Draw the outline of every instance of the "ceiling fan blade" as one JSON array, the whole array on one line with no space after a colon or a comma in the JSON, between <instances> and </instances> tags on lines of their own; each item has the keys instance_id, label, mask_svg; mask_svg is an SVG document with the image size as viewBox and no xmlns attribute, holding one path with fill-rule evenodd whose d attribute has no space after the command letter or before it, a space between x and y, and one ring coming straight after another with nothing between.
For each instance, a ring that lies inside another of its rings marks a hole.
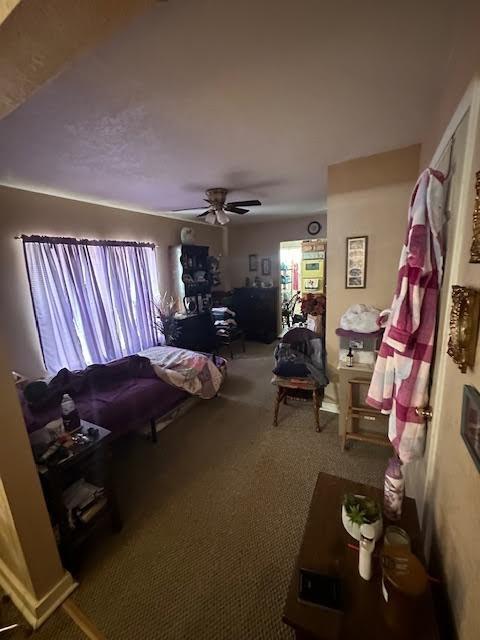
<instances>
[{"instance_id":1,"label":"ceiling fan blade","mask_svg":"<svg viewBox=\"0 0 480 640\"><path fill-rule=\"evenodd\" d=\"M196 216L198 218L204 217L208 215L211 211L211 209L209 209L203 212L203 213Z\"/></svg>"},{"instance_id":2,"label":"ceiling fan blade","mask_svg":"<svg viewBox=\"0 0 480 640\"><path fill-rule=\"evenodd\" d=\"M174 213L189 212L193 212L198 210L199 211L204 209L204 206L200 206L202 207L195 207L189 208L185 207L180 209L170 209L167 211L176 212Z\"/></svg>"},{"instance_id":3,"label":"ceiling fan blade","mask_svg":"<svg viewBox=\"0 0 480 640\"><path fill-rule=\"evenodd\" d=\"M234 206L234 207L238 206L242 207L243 206L248 206L246 207L253 206L260 206L261 202L258 200L245 200L243 201L239 201L228 203L228 206Z\"/></svg>"},{"instance_id":4,"label":"ceiling fan blade","mask_svg":"<svg viewBox=\"0 0 480 640\"><path fill-rule=\"evenodd\" d=\"M231 205L233 204L230 204L224 207L225 212L226 211L239 214L244 214L248 213L248 211L250 210L241 208Z\"/></svg>"}]
</instances>

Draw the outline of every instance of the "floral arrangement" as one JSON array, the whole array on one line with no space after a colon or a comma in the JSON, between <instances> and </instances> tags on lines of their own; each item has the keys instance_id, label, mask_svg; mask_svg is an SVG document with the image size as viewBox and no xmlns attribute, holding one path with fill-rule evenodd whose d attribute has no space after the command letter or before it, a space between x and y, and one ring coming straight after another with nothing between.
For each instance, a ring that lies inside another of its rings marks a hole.
<instances>
[{"instance_id":1,"label":"floral arrangement","mask_svg":"<svg viewBox=\"0 0 480 640\"><path fill-rule=\"evenodd\" d=\"M325 313L326 303L326 297L322 294L315 294L309 293L302 298L301 305L301 311L302 315L306 316L308 315L317 316L321 315Z\"/></svg>"},{"instance_id":2,"label":"floral arrangement","mask_svg":"<svg viewBox=\"0 0 480 640\"><path fill-rule=\"evenodd\" d=\"M154 325L159 332L164 336L166 345L174 345L179 336L180 331L178 325L175 320L175 315L177 307L177 302L173 297L163 293L157 301L153 302L154 312Z\"/></svg>"}]
</instances>

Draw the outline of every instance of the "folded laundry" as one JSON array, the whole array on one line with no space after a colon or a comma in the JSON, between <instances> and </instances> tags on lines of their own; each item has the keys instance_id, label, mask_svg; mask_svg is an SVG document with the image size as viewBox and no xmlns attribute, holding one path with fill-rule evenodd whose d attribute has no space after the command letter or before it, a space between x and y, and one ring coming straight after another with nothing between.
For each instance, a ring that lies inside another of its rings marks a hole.
<instances>
[{"instance_id":1,"label":"folded laundry","mask_svg":"<svg viewBox=\"0 0 480 640\"><path fill-rule=\"evenodd\" d=\"M236 315L234 311L231 310L227 307L215 307L211 309L214 320L225 320L234 319Z\"/></svg>"},{"instance_id":2,"label":"folded laundry","mask_svg":"<svg viewBox=\"0 0 480 640\"><path fill-rule=\"evenodd\" d=\"M237 324L235 320L231 319L226 319L228 320L215 320L214 324L216 327L219 326L229 327L230 326L237 326Z\"/></svg>"}]
</instances>

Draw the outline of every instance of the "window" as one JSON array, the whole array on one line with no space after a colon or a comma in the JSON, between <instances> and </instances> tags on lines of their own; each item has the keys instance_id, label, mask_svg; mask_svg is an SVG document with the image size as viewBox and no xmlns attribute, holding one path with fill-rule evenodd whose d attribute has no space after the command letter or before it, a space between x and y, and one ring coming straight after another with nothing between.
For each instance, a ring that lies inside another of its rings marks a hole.
<instances>
[{"instance_id":1,"label":"window","mask_svg":"<svg viewBox=\"0 0 480 640\"><path fill-rule=\"evenodd\" d=\"M49 372L55 372L64 367L75 370L93 363L102 363L137 352L151 346L157 342L152 303L158 291L154 244L77 240L69 238L49 238L37 236L24 237L24 248L38 330L46 367Z\"/></svg>"}]
</instances>

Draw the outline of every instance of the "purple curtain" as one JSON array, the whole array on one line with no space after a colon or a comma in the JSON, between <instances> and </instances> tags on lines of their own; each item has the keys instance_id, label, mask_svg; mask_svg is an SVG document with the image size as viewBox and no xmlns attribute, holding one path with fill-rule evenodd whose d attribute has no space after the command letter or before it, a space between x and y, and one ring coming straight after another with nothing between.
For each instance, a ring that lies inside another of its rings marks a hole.
<instances>
[{"instance_id":1,"label":"purple curtain","mask_svg":"<svg viewBox=\"0 0 480 640\"><path fill-rule=\"evenodd\" d=\"M102 363L140 351L157 343L157 334L153 321L152 303L158 292L154 247L137 244L78 241L67 239L51 239L39 238L38 241L24 240L24 247L39 334L46 366L50 373L65 367L75 371L93 363Z\"/></svg>"}]
</instances>

